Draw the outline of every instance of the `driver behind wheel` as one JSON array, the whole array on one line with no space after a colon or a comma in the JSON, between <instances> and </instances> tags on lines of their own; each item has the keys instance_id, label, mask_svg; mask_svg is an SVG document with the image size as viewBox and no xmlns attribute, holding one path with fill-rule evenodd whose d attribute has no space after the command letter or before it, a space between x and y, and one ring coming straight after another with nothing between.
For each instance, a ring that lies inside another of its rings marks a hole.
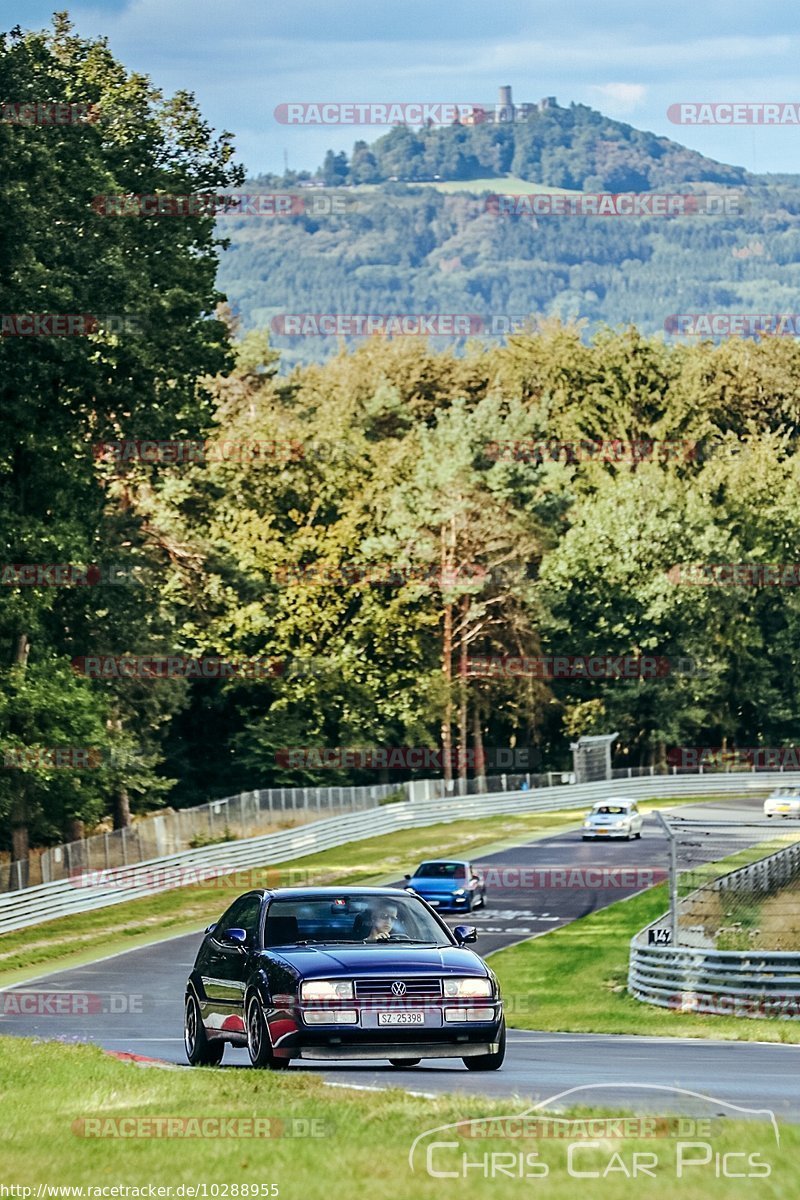
<instances>
[{"instance_id":1,"label":"driver behind wheel","mask_svg":"<svg viewBox=\"0 0 800 1200\"><path fill-rule=\"evenodd\" d=\"M397 907L389 903L380 905L376 910L367 910L359 915L356 921L354 933L355 936L369 942L387 940L391 938L394 925L398 915Z\"/></svg>"}]
</instances>

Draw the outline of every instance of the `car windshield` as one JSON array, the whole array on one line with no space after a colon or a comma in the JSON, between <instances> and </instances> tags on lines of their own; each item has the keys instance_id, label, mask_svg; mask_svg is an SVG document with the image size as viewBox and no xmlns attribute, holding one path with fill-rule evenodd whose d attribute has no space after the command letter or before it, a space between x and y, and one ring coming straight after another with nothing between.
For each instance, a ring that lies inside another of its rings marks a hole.
<instances>
[{"instance_id":1,"label":"car windshield","mask_svg":"<svg viewBox=\"0 0 800 1200\"><path fill-rule=\"evenodd\" d=\"M418 900L399 892L396 897L353 893L343 893L335 896L275 899L270 904L265 925L265 946L341 944L368 944L372 945L429 944L448 946L452 944L444 930Z\"/></svg>"},{"instance_id":2,"label":"car windshield","mask_svg":"<svg viewBox=\"0 0 800 1200\"><path fill-rule=\"evenodd\" d=\"M605 805L594 808L594 815L621 815L626 813L627 811L626 807L621 805Z\"/></svg>"},{"instance_id":3,"label":"car windshield","mask_svg":"<svg viewBox=\"0 0 800 1200\"><path fill-rule=\"evenodd\" d=\"M426 862L421 864L415 873L416 878L466 878L466 867L463 863L445 862Z\"/></svg>"}]
</instances>

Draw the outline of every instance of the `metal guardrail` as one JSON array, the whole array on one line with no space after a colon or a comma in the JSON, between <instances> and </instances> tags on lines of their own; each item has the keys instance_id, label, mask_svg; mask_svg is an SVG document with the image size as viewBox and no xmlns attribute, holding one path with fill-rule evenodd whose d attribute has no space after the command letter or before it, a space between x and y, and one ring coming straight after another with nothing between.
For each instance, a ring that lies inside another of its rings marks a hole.
<instances>
[{"instance_id":1,"label":"metal guardrail","mask_svg":"<svg viewBox=\"0 0 800 1200\"><path fill-rule=\"evenodd\" d=\"M800 951L773 951L756 949L721 951L708 946L649 944L650 930L672 928L672 910L637 932L631 941L629 965L628 990L636 999L657 1006L679 1011L755 1017L779 1016L800 1019ZM761 893L780 887L796 878L800 861L800 844L795 843L762 859L732 871L692 893L686 900L691 900L708 891L755 891Z\"/></svg>"},{"instance_id":2,"label":"metal guardrail","mask_svg":"<svg viewBox=\"0 0 800 1200\"><path fill-rule=\"evenodd\" d=\"M296 860L326 849L401 829L502 814L554 811L584 808L612 793L641 799L678 797L682 795L732 793L772 787L782 777L777 773L773 776L667 776L596 783L395 804L309 823L298 828L156 858L97 878L78 876L0 896L0 933L35 925L55 918L104 907L135 898L159 893L199 880L201 872L218 875Z\"/></svg>"},{"instance_id":3,"label":"metal guardrail","mask_svg":"<svg viewBox=\"0 0 800 1200\"><path fill-rule=\"evenodd\" d=\"M122 867L185 850L208 842L256 836L283 824L295 825L326 816L371 809L380 801L400 792L405 799L409 797L408 783L375 784L367 785L260 789L222 798L191 808L155 812L128 827L95 835L51 847L26 859L0 864L0 893L66 878L79 869Z\"/></svg>"}]
</instances>

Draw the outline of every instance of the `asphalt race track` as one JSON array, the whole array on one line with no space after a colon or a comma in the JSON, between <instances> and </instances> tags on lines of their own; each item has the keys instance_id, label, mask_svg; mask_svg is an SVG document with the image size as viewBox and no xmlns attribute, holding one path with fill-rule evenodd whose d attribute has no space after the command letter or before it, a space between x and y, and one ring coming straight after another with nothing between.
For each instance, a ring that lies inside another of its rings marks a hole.
<instances>
[{"instance_id":1,"label":"asphalt race track","mask_svg":"<svg viewBox=\"0 0 800 1200\"><path fill-rule=\"evenodd\" d=\"M742 1116L723 1104L750 1109L772 1109L780 1119L800 1120L800 1046L585 1034L556 1034L512 1030L504 1069L476 1075L450 1060L430 1060L411 1070L392 1070L384 1063L316 1067L333 1085L369 1087L399 1086L422 1093L455 1092L514 1097L508 1112L522 1112L527 1104L519 1096L538 1102L579 1087L564 1103L617 1105L644 1111L716 1112ZM199 934L169 940L69 970L57 972L7 990L0 1034L95 1042L107 1049L185 1064L182 1035L184 985L200 941ZM486 908L462 918L479 928L478 950L483 954L543 933L638 891L651 880L663 878L666 858L664 836L654 817L647 817L640 841L582 842L579 831L571 831L475 859L488 877ZM75 1012L46 1011L46 1000L35 1014L8 1012L14 992L70 993L72 998L58 1004ZM713 820L761 817L761 799L747 798L713 805ZM679 1091L650 1090L655 1085L712 1095L722 1103L711 1109ZM246 1051L228 1046L224 1064L232 1069L249 1064ZM678 811L685 817L711 816L710 806L684 805ZM291 1069L316 1070L309 1062ZM209 911L209 922L220 915Z\"/></svg>"}]
</instances>

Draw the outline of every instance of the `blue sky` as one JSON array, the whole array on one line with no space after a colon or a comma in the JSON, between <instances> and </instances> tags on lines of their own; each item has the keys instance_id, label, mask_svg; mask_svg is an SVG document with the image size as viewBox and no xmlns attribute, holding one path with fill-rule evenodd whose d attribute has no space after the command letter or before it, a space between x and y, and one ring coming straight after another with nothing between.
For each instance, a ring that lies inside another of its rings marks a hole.
<instances>
[{"instance_id":1,"label":"blue sky","mask_svg":"<svg viewBox=\"0 0 800 1200\"><path fill-rule=\"evenodd\" d=\"M783 0L762 6L742 0L674 0L665 4L636 0L450 0L438 5L427 0L320 0L278 4L271 0L98 0L68 10L80 34L107 36L114 54L128 67L145 72L167 93L184 87L194 91L209 122L235 132L238 157L251 171L282 170L285 150L291 168L317 167L328 147L350 151L355 138L375 139L383 129L285 127L274 121L273 108L286 101L494 102L500 84L511 84L518 102L555 94L562 105L572 100L592 105L608 115L670 137L715 158L756 171L800 172L800 127L680 127L666 119L668 105L682 101L800 101L800 8ZM0 28L40 28L66 0L27 0L19 5L0 0Z\"/></svg>"}]
</instances>

